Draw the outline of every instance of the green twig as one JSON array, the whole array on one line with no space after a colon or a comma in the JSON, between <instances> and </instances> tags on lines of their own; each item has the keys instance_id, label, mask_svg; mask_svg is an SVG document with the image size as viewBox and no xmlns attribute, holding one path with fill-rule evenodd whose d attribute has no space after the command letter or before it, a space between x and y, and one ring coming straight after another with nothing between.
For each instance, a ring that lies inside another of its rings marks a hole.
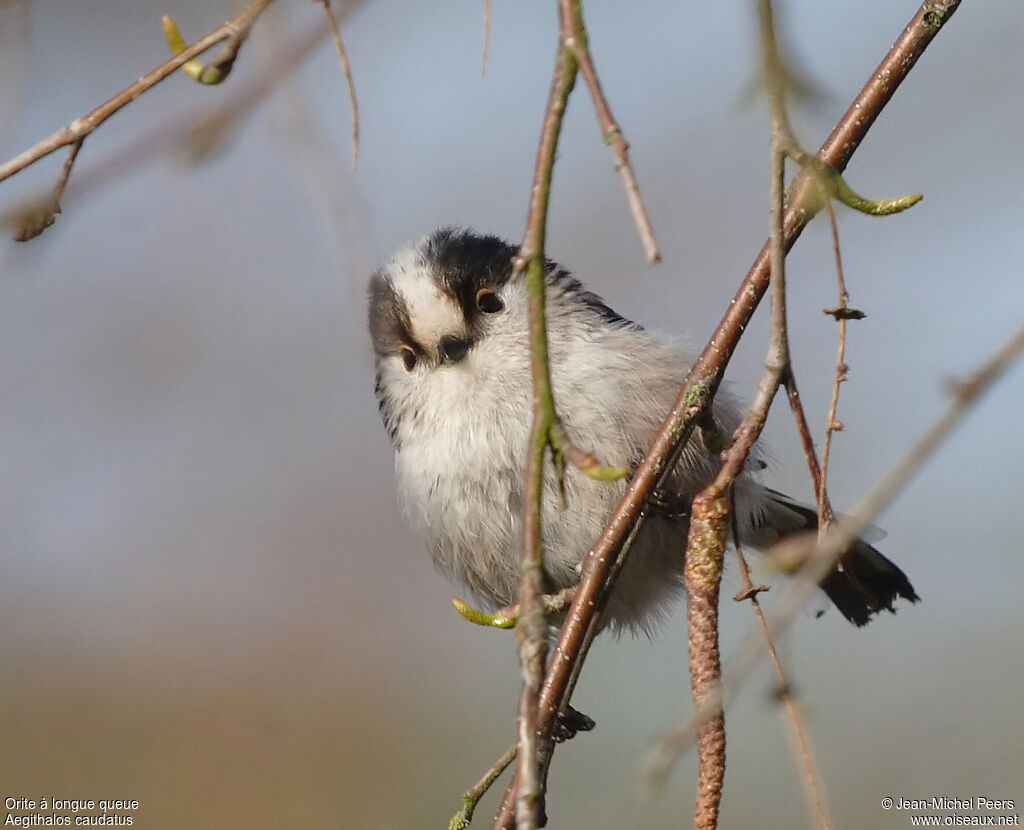
<instances>
[{"instance_id":1,"label":"green twig","mask_svg":"<svg viewBox=\"0 0 1024 830\"><path fill-rule=\"evenodd\" d=\"M189 59L181 67L188 75L198 82L205 85L215 85L224 81L230 73L242 45L247 38L255 21L273 0L252 0L238 16L225 24L227 34L224 47L218 55L208 63L204 64L196 58ZM173 55L178 56L190 48L176 23L170 15L163 15L162 22L165 37Z\"/></svg>"},{"instance_id":2,"label":"green twig","mask_svg":"<svg viewBox=\"0 0 1024 830\"><path fill-rule=\"evenodd\" d=\"M886 216L901 212L915 205L923 198L923 194L915 194L878 200L869 200L860 196L851 189L842 176L834 173L835 197L848 206L862 213L877 216Z\"/></svg>"},{"instance_id":3,"label":"green twig","mask_svg":"<svg viewBox=\"0 0 1024 830\"><path fill-rule=\"evenodd\" d=\"M551 430L558 422L552 393L545 313L545 249L546 223L555 153L569 96L574 86L578 64L562 38L560 42L554 75L540 141L526 232L515 266L516 274L525 273L525 285L528 301L528 322L533 392L533 415L529 441L524 490L522 574L519 593L520 615L516 628L523 679L517 722L518 742L518 762L514 795L516 823L521 830L534 830L544 824L542 763L538 753L539 739L537 727L538 703L545 670L548 633L542 602L543 566L543 549L541 532L544 460L549 445L558 457L551 440Z\"/></svg>"},{"instance_id":4,"label":"green twig","mask_svg":"<svg viewBox=\"0 0 1024 830\"><path fill-rule=\"evenodd\" d=\"M205 85L215 85L221 83L229 74L237 53L237 48L229 52L230 58L226 62L222 62L219 57L207 65L197 59L192 59L186 62L181 68L184 72L198 82ZM180 55L187 47L187 42L171 15L164 15L161 22L167 42L173 55Z\"/></svg>"},{"instance_id":5,"label":"green twig","mask_svg":"<svg viewBox=\"0 0 1024 830\"><path fill-rule=\"evenodd\" d=\"M494 612L484 612L469 605L458 597L452 599L452 604L456 609L466 620L475 624L503 629L515 627L519 617L519 605L515 604L499 609ZM553 594L545 594L541 598L545 614L550 617L563 611L568 607L576 593L578 587L574 585Z\"/></svg>"},{"instance_id":6,"label":"green twig","mask_svg":"<svg viewBox=\"0 0 1024 830\"><path fill-rule=\"evenodd\" d=\"M484 612L469 605L459 598L453 598L452 603L456 610L468 621L478 625L503 629L513 628L517 624L518 615L507 616L504 609L492 613Z\"/></svg>"}]
</instances>

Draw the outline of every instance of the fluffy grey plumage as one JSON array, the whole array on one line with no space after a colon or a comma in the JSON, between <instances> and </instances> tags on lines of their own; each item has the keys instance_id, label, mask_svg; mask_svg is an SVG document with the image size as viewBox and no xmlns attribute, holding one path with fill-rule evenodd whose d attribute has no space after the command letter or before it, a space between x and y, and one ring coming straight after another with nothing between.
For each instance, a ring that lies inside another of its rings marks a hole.
<instances>
[{"instance_id":1,"label":"fluffy grey plumage","mask_svg":"<svg viewBox=\"0 0 1024 830\"><path fill-rule=\"evenodd\" d=\"M515 247L497 238L451 228L439 230L398 253L370 279L369 326L376 355L376 392L383 421L395 446L398 486L406 513L440 569L470 588L478 600L496 608L516 601L521 550L521 497L532 395L524 281L511 279ZM573 443L590 450L606 464L634 469L645 453L693 360L674 339L647 330L617 314L554 262L546 268L548 329L552 381L560 416ZM655 513L643 526L605 612L604 622L618 628L647 629L682 588L681 576L687 531L687 519ZM554 475L549 469L545 483L544 543L547 586L555 591L578 582L581 563L623 493L626 484L592 481L570 467L565 480L568 507L562 508ZM918 600L904 573L865 542L857 542L821 584L843 615L859 626L900 597ZM761 548L790 533L815 527L815 512L758 483L748 472L734 486L741 541ZM719 463L695 432L675 470L669 490L686 502L714 476ZM740 423L738 408L722 391L713 404L714 420L729 433Z\"/></svg>"}]
</instances>

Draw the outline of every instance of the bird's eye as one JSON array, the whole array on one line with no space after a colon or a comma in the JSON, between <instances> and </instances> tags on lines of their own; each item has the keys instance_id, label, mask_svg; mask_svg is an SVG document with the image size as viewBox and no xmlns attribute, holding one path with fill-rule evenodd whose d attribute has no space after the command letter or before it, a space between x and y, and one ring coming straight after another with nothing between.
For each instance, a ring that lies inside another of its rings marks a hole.
<instances>
[{"instance_id":1,"label":"bird's eye","mask_svg":"<svg viewBox=\"0 0 1024 830\"><path fill-rule=\"evenodd\" d=\"M406 370L411 372L417 363L417 358L415 352L408 346L402 346L400 349L400 353Z\"/></svg>"},{"instance_id":2,"label":"bird's eye","mask_svg":"<svg viewBox=\"0 0 1024 830\"><path fill-rule=\"evenodd\" d=\"M476 296L476 302L478 307L482 312L490 314L501 311L504 307L503 301L492 291L488 289L480 289Z\"/></svg>"}]
</instances>

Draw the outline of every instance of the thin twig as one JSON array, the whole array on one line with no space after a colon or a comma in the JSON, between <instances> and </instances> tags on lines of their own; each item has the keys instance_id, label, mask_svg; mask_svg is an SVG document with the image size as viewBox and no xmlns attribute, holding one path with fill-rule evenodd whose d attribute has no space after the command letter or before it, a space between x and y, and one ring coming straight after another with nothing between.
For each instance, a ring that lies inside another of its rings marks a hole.
<instances>
[{"instance_id":1,"label":"thin twig","mask_svg":"<svg viewBox=\"0 0 1024 830\"><path fill-rule=\"evenodd\" d=\"M847 326L847 320L851 318L851 311L857 311L849 309L849 297L844 276L838 230L834 208L830 199L827 204L836 268L839 302L834 309L825 310L826 314L830 314L838 321L837 357L822 453L821 474L817 489L819 512L819 534L826 532L828 524L835 519L828 504L826 487L833 434L844 428L837 416L838 402L841 384L847 379L848 367L845 361ZM863 317L863 312L857 312L855 316Z\"/></svg>"},{"instance_id":2,"label":"thin twig","mask_svg":"<svg viewBox=\"0 0 1024 830\"><path fill-rule=\"evenodd\" d=\"M828 494L821 468L819 464L812 434L803 408L792 366L783 379L792 414L796 423L816 495L818 507L819 529L834 520L834 512Z\"/></svg>"},{"instance_id":3,"label":"thin twig","mask_svg":"<svg viewBox=\"0 0 1024 830\"><path fill-rule=\"evenodd\" d=\"M740 337L768 286L768 245L759 254L704 351L689 371L676 401L584 565L584 577L568 613L551 660L541 696L538 729L549 731L566 693L588 651L598 611L621 565L617 556L634 530L650 493L671 470L676 449L683 446L719 384ZM839 173L845 168L877 118L919 58L959 5L959 0L929 0L920 7L824 143L816 157ZM794 182L784 220L786 249L790 249L815 213L817 185L812 174L804 172ZM514 829L514 798L507 793L494 827Z\"/></svg>"},{"instance_id":4,"label":"thin twig","mask_svg":"<svg viewBox=\"0 0 1024 830\"><path fill-rule=\"evenodd\" d=\"M538 750L538 707L547 654L547 624L543 606L543 557L541 529L543 493L543 467L553 428L557 423L551 383L545 314L545 256L546 223L553 167L564 114L577 74L576 60L560 39L558 53L540 140L526 233L516 263L516 272L525 274L534 405L525 476L523 524L523 547L519 596L520 614L516 628L523 679L517 722L518 744L517 774L514 779L516 824L520 830L532 830L545 824L543 789L544 776ZM549 729L543 743L551 742Z\"/></svg>"},{"instance_id":5,"label":"thin twig","mask_svg":"<svg viewBox=\"0 0 1024 830\"><path fill-rule=\"evenodd\" d=\"M783 213L785 158L794 152L795 142L785 109L782 79L775 40L770 0L758 0L772 128L771 155L771 231L769 241L771 304L771 326L766 372L759 385L757 396L725 457L723 466L714 483L694 498L693 516L698 516L698 506L721 498L742 469L750 450L762 431L769 409L781 383L787 382L791 405L803 438L812 474L819 492L820 512L824 517L827 503L821 485L822 480L791 367L786 315L785 278L785 231ZM710 663L710 657L696 658L691 641L691 666L697 658L719 670L714 677L704 680L703 688L698 689L698 675L692 667L695 709L704 713L696 729L699 769L696 821L698 827L716 828L724 769L724 726L719 662ZM685 556L706 559L711 553L691 544L696 540L691 536ZM656 774L664 774L672 760L671 756L662 754L659 759L661 766ZM717 656L717 634L712 644L707 636L702 638ZM711 572L720 579L720 567ZM708 738L708 733L716 734L714 742ZM691 638L696 633L691 621ZM804 170L814 170L809 164Z\"/></svg>"},{"instance_id":6,"label":"thin twig","mask_svg":"<svg viewBox=\"0 0 1024 830\"><path fill-rule=\"evenodd\" d=\"M603 132L604 141L612 147L616 160L616 168L623 182L632 215L646 255L650 261L659 261L661 256L628 154L629 146L624 137L621 128L612 113L602 90L590 52L587 33L584 25L580 0L559 0L563 29L566 33L565 45L571 49L590 92L594 107Z\"/></svg>"},{"instance_id":7,"label":"thin twig","mask_svg":"<svg viewBox=\"0 0 1024 830\"><path fill-rule=\"evenodd\" d=\"M734 599L750 601L765 639L765 646L779 682L778 697L785 705L796 750L802 769L808 799L818 816L820 826L826 830L832 830L833 826L807 734L804 719L785 673L757 595L767 589L762 586L755 586L750 579L750 570L740 542L735 512L733 509L732 535L744 588Z\"/></svg>"},{"instance_id":8,"label":"thin twig","mask_svg":"<svg viewBox=\"0 0 1024 830\"><path fill-rule=\"evenodd\" d=\"M791 126L785 101L785 84L789 76L780 58L774 24L774 17L771 0L758 0L758 8L766 85L769 100L772 131L772 235L770 240L773 278L772 287L772 336L780 340L773 346L774 356L769 358L769 366L778 367L782 381L786 387L791 410L795 420L818 498L819 521L833 516L806 416L803 409L792 365L784 309L784 280L774 281L775 270L784 275L785 254L782 243L783 231L781 218L785 158L792 158L806 168L815 170L813 157L806 153L796 138Z\"/></svg>"},{"instance_id":9,"label":"thin twig","mask_svg":"<svg viewBox=\"0 0 1024 830\"><path fill-rule=\"evenodd\" d=\"M952 384L953 397L947 409L847 515L836 521L830 534L809 547L804 556L805 564L794 575L767 617L770 632L774 637L789 624L817 588L819 581L835 564L839 557L876 517L888 506L970 410L1008 367L1024 353L1024 325L981 366L965 380ZM661 736L648 754L644 767L654 780L661 778L682 750L693 741L701 725L727 703L738 687L758 662L764 650L762 635L751 631L740 645L717 695Z\"/></svg>"},{"instance_id":10,"label":"thin twig","mask_svg":"<svg viewBox=\"0 0 1024 830\"><path fill-rule=\"evenodd\" d=\"M496 780L512 762L515 758L517 753L517 745L512 745L492 766L477 783L462 796L463 806L449 821L449 830L464 830L469 827L477 805L482 797L490 788Z\"/></svg>"},{"instance_id":11,"label":"thin twig","mask_svg":"<svg viewBox=\"0 0 1024 830\"><path fill-rule=\"evenodd\" d=\"M743 469L753 445L759 437L782 379L790 373L790 353L787 329L783 214L786 141L789 135L778 72L772 70L773 46L770 0L759 0L771 116L770 189L770 264L771 324L766 367L755 401L726 452L722 468L713 483L693 499L685 563L691 682L695 708L705 708L706 701L716 696L722 682L718 624L718 604L733 483ZM726 738L724 712L720 706L700 726L697 733L698 779L695 819L696 830L716 830L725 776Z\"/></svg>"},{"instance_id":12,"label":"thin twig","mask_svg":"<svg viewBox=\"0 0 1024 830\"><path fill-rule=\"evenodd\" d=\"M845 181L839 170L831 167L806 151L795 136L784 107L783 96L786 86L792 83L792 77L781 59L775 34L772 9L758 0L762 43L765 49L764 60L766 86L772 103L773 125L780 146L785 155L816 176L823 197L833 196L857 211L872 215L889 215L908 209L922 199L920 194L877 200L868 200L854 192Z\"/></svg>"},{"instance_id":13,"label":"thin twig","mask_svg":"<svg viewBox=\"0 0 1024 830\"><path fill-rule=\"evenodd\" d=\"M218 145L221 136L251 113L274 89L314 53L326 34L322 25L306 28L302 34L277 41L278 51L270 65L262 65L252 77L240 78L231 95L215 108L193 108L184 114L159 124L117 147L115 151L77 170L75 180L69 184L67 194L69 199L80 199L83 194L112 184L128 173L168 153L177 152L193 160L203 157ZM19 226L49 206L52 197L50 193L36 193L0 214L0 224ZM345 15L353 7L349 5L345 7Z\"/></svg>"},{"instance_id":14,"label":"thin twig","mask_svg":"<svg viewBox=\"0 0 1024 830\"><path fill-rule=\"evenodd\" d=\"M259 16L273 0L253 0L236 17L222 24L197 41L146 74L107 101L80 118L76 119L0 166L0 181L4 180L62 147L80 143L104 122L127 105L180 68L218 43L238 38L240 31L248 31Z\"/></svg>"},{"instance_id":15,"label":"thin twig","mask_svg":"<svg viewBox=\"0 0 1024 830\"><path fill-rule=\"evenodd\" d=\"M41 234L44 230L52 225L57 214L61 213L61 200L71 172L78 154L84 142L84 138L73 143L63 165L50 198L36 210L23 215L14 235L15 241L27 241Z\"/></svg>"},{"instance_id":16,"label":"thin twig","mask_svg":"<svg viewBox=\"0 0 1024 830\"><path fill-rule=\"evenodd\" d=\"M566 459L589 477L606 480L623 477L627 471L603 466L592 454L571 444L558 418L551 388L545 316L545 267L544 248L551 179L564 112L579 69L577 46L582 29L582 18L572 16L569 4L562 4L558 54L539 147L526 232L514 266L517 274L525 272L534 402L527 463L524 505L524 543L519 601L520 615L516 628L524 680L517 723L519 753L517 770L496 819L496 826L513 821L522 830L545 824L543 800L547 767L554 744L551 736L555 712L567 705L573 680L568 681L556 710L542 722L538 716L547 647L547 631L542 598L543 558L540 533L543 484L543 466L547 449L552 448L556 473L561 477Z\"/></svg>"},{"instance_id":17,"label":"thin twig","mask_svg":"<svg viewBox=\"0 0 1024 830\"><path fill-rule=\"evenodd\" d=\"M343 70L349 94L352 114L353 160L353 169L358 168L359 152L359 110L350 63L341 35L338 21L329 0L316 0L322 3Z\"/></svg>"}]
</instances>

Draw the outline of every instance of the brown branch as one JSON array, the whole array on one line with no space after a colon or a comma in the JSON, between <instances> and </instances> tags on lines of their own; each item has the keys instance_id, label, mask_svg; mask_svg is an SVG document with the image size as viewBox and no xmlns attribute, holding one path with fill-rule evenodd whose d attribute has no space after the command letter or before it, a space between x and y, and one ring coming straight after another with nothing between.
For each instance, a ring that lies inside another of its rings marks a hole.
<instances>
[{"instance_id":1,"label":"brown branch","mask_svg":"<svg viewBox=\"0 0 1024 830\"><path fill-rule=\"evenodd\" d=\"M517 755L517 745L512 745L492 766L473 787L462 796L463 806L449 821L449 830L464 830L469 827L477 805L479 801L505 769L510 765Z\"/></svg>"},{"instance_id":2,"label":"brown branch","mask_svg":"<svg viewBox=\"0 0 1024 830\"><path fill-rule=\"evenodd\" d=\"M84 140L82 139L73 143L59 175L50 198L36 209L22 215L14 236L15 241L27 241L39 235L55 221L56 215L61 212L61 200L71 172Z\"/></svg>"},{"instance_id":3,"label":"brown branch","mask_svg":"<svg viewBox=\"0 0 1024 830\"><path fill-rule=\"evenodd\" d=\"M194 161L208 154L221 140L221 136L247 116L284 80L312 55L327 33L321 25L316 25L295 36L282 40L270 65L261 67L251 78L240 78L231 95L216 107L194 108L170 122L161 123L128 141L109 154L79 170L68 188L68 198L80 199L84 193L109 185L120 177L166 153L178 152ZM0 214L0 224L19 226L48 209L52 198L50 193L36 193ZM347 14L352 7L347 5L343 13Z\"/></svg>"},{"instance_id":4,"label":"brown branch","mask_svg":"<svg viewBox=\"0 0 1024 830\"><path fill-rule=\"evenodd\" d=\"M773 321L767 370L760 383L754 402L734 436L733 442L723 455L723 464L714 482L693 498L684 570L687 601L688 637L692 692L695 709L706 714L697 727L698 777L695 823L696 830L716 830L724 782L726 737L723 707L720 702L721 664L718 634L718 605L733 483L742 471L751 450L762 432L769 409L787 370L787 365L773 365L772 360L789 353L785 332L785 300L777 301L775 285L783 283L782 273L772 275L773 295L772 299ZM773 151L773 169L782 160L781 153ZM773 187L774 195L781 199L781 190ZM781 217L781 211L772 210L776 217Z\"/></svg>"},{"instance_id":5,"label":"brown branch","mask_svg":"<svg viewBox=\"0 0 1024 830\"><path fill-rule=\"evenodd\" d=\"M818 507L819 527L823 527L834 520L834 512L825 485L825 477L819 464L812 434L803 408L794 373L791 367L783 379L792 414L796 423L799 435L816 495Z\"/></svg>"},{"instance_id":6,"label":"brown branch","mask_svg":"<svg viewBox=\"0 0 1024 830\"><path fill-rule=\"evenodd\" d=\"M523 519L523 546L519 595L520 615L516 628L523 679L517 718L518 770L509 791L514 793L516 825L522 830L532 830L545 824L544 805L544 776L539 749L550 742L550 725L545 735L539 728L538 711L547 653L547 625L543 605L543 558L541 529L543 493L543 467L553 428L557 425L550 375L545 314L545 266L544 248L552 172L564 114L578 72L575 60L560 38L557 59L540 139L526 232L515 266L518 274L525 270L528 299L528 322L534 402L525 477Z\"/></svg>"},{"instance_id":7,"label":"brown branch","mask_svg":"<svg viewBox=\"0 0 1024 830\"><path fill-rule=\"evenodd\" d=\"M827 204L835 260L839 299L839 303L834 309L824 310L838 321L837 353L836 365L824 439L820 480L816 489L819 508L819 534L826 532L828 526L834 519L834 515L829 504L826 489L832 441L835 432L843 429L843 424L836 418L841 384L847 379L848 367L845 362L847 320L864 318L863 313L849 307L849 296L845 282L837 224L834 208L830 198Z\"/></svg>"},{"instance_id":8,"label":"brown branch","mask_svg":"<svg viewBox=\"0 0 1024 830\"><path fill-rule=\"evenodd\" d=\"M519 598L520 613L516 628L523 679L517 719L518 769L506 794L497 822L514 820L521 830L546 824L543 801L547 764L553 749L553 717L542 726L538 715L547 651L547 627L543 598L543 554L541 538L543 469L547 449L551 448L555 470L561 486L566 459L592 478L607 480L624 476L627 471L603 466L591 453L573 446L557 416L551 385L545 314L545 235L552 174L564 113L580 67L578 57L581 35L583 52L589 61L578 1L574 10L570 2L562 5L557 59L540 139L525 236L514 264L515 275L525 274L534 404L524 485L523 544Z\"/></svg>"},{"instance_id":9,"label":"brown branch","mask_svg":"<svg viewBox=\"0 0 1024 830\"><path fill-rule=\"evenodd\" d=\"M541 696L537 729L549 732L564 698L585 659L599 608L619 569L618 554L636 526L650 492L671 469L676 448L682 447L717 387L741 335L767 288L769 272L768 244L761 251L708 344L687 375L680 394L602 534L585 562L583 581L569 611L550 663ZM877 118L929 44L959 6L959 0L928 0L917 11L816 155L837 172L843 171ZM802 172L795 181L784 217L784 248L790 249L814 214L817 186L811 173ZM514 830L514 818L507 795L494 826Z\"/></svg>"},{"instance_id":10,"label":"brown branch","mask_svg":"<svg viewBox=\"0 0 1024 830\"><path fill-rule=\"evenodd\" d=\"M848 514L834 523L830 534L815 543L811 541L802 554L803 565L788 582L780 600L773 605L768 624L773 636L784 629L804 606L820 581L849 546L899 493L969 411L1010 365L1024 354L1024 325L980 367L965 380L952 385L953 399L947 409L914 445ZM661 737L649 754L645 767L656 780L660 778L682 750L694 737L701 724L714 715L757 663L763 651L763 638L753 631L743 641L727 675L728 681L720 686L716 695Z\"/></svg>"},{"instance_id":11,"label":"brown branch","mask_svg":"<svg viewBox=\"0 0 1024 830\"><path fill-rule=\"evenodd\" d=\"M786 306L783 212L786 145L793 141L785 111L771 19L770 0L759 0L771 117L769 258L770 262L771 325L765 375L759 384L756 399L724 455L724 462L714 482L693 499L684 570L687 600L691 684L695 708L709 712L697 731L698 777L695 819L696 830L713 830L717 828L726 764L726 735L723 707L708 707L708 701L720 696L721 666L719 639L718 603L733 485L762 431L772 403L784 377L791 375Z\"/></svg>"},{"instance_id":12,"label":"brown branch","mask_svg":"<svg viewBox=\"0 0 1024 830\"><path fill-rule=\"evenodd\" d=\"M257 18L273 0L254 0L235 17L219 26L173 57L158 66L110 99L83 116L76 119L0 166L0 182L10 177L62 147L82 143L89 135L109 118L187 63L217 44L226 41L237 41L243 32L247 33Z\"/></svg>"},{"instance_id":13,"label":"brown branch","mask_svg":"<svg viewBox=\"0 0 1024 830\"><path fill-rule=\"evenodd\" d=\"M784 85L789 77L779 55L771 0L759 0L758 4L768 97L771 109L773 174L772 179L772 232L771 243L772 272L783 272L785 256L782 250L782 230L779 215L781 211L781 196L778 190L782 184L782 169L786 158L794 159L803 167L822 175L822 165L809 156L797 139L786 110ZM783 342L776 347L775 359L768 362L781 366L781 377L797 428L817 496L818 512L818 525L823 532L828 523L835 518L829 499L810 428L797 385L788 339L785 335L785 314L781 311L785 293L779 281L776 306L776 289L773 281L772 324L773 335L777 331ZM831 203L825 194L825 203L831 213Z\"/></svg>"},{"instance_id":14,"label":"brown branch","mask_svg":"<svg viewBox=\"0 0 1024 830\"><path fill-rule=\"evenodd\" d=\"M833 826L807 734L803 716L784 670L757 595L767 589L763 586L755 586L750 579L750 570L740 542L735 513L733 511L733 541L743 582L743 590L734 598L738 601L749 599L764 636L764 643L779 682L778 697L786 708L795 749L802 768L805 786L809 802L817 814L819 825L826 830L832 830Z\"/></svg>"},{"instance_id":15,"label":"brown branch","mask_svg":"<svg viewBox=\"0 0 1024 830\"><path fill-rule=\"evenodd\" d=\"M1022 327L978 369L966 379L950 385L954 397L946 411L869 494L851 512L850 516L836 522L834 531L817 543L786 593L789 602L780 602L780 621L775 628L788 621L802 604L806 591L814 590L818 580L832 567L838 558L869 524L894 498L980 397L1024 350L1024 327ZM810 581L810 585L803 585L805 579Z\"/></svg>"},{"instance_id":16,"label":"brown branch","mask_svg":"<svg viewBox=\"0 0 1024 830\"><path fill-rule=\"evenodd\" d=\"M802 149L793 132L785 103L784 87L788 74L780 59L774 26L773 11L770 0L759 0L758 5L765 70L772 126L772 200L771 271L784 276L785 254L783 247L782 207L785 157L793 158L809 169L815 169L813 161ZM784 278L776 281L772 278L772 331L773 343L768 362L769 368L776 368L787 391L791 410L795 420L818 498L820 516L833 516L806 416L802 406L792 365L786 322Z\"/></svg>"},{"instance_id":17,"label":"brown branch","mask_svg":"<svg viewBox=\"0 0 1024 830\"><path fill-rule=\"evenodd\" d=\"M322 3L343 70L349 94L353 121L352 126L353 148L353 169L358 168L359 152L359 110L350 63L347 52L343 43L337 18L331 6L330 0L315 0Z\"/></svg>"},{"instance_id":18,"label":"brown branch","mask_svg":"<svg viewBox=\"0 0 1024 830\"><path fill-rule=\"evenodd\" d=\"M604 141L612 147L616 160L616 168L622 180L632 215L646 255L650 261L659 261L661 256L628 154L629 146L624 137L621 128L612 113L602 90L589 49L588 38L583 20L580 0L558 0L565 45L571 49L590 92L594 107L603 132Z\"/></svg>"},{"instance_id":19,"label":"brown branch","mask_svg":"<svg viewBox=\"0 0 1024 830\"><path fill-rule=\"evenodd\" d=\"M693 499L684 568L687 606L689 658L692 690L695 706L702 707L717 691L720 685L721 667L718 632L718 609L722 570L729 518L728 495L715 488L709 488ZM725 749L726 737L724 715L720 707L701 724L697 739L699 768L695 816L695 827L699 830L714 830L717 826L725 769Z\"/></svg>"},{"instance_id":20,"label":"brown branch","mask_svg":"<svg viewBox=\"0 0 1024 830\"><path fill-rule=\"evenodd\" d=\"M773 10L770 0L759 0L758 6L766 81L770 107L772 130L772 203L771 272L784 273L783 231L781 218L785 157L793 158L806 168L815 169L812 158L802 149L793 132L785 103L785 85L788 74L780 58L774 24ZM769 359L769 365L778 367L781 379L787 390L788 398L818 497L819 516L833 517L812 437L799 394L791 361L784 308L785 294L783 280L773 281L772 332L781 342L774 346L774 359Z\"/></svg>"}]
</instances>

